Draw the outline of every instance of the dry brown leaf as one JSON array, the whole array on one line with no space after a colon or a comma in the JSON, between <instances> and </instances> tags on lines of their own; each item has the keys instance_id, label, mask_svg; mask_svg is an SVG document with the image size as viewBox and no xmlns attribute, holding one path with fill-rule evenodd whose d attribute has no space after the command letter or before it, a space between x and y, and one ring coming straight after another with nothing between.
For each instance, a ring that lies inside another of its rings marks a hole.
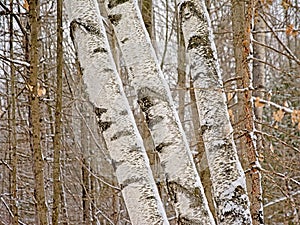
<instances>
[{"instance_id":1,"label":"dry brown leaf","mask_svg":"<svg viewBox=\"0 0 300 225\"><path fill-rule=\"evenodd\" d=\"M28 12L29 10L29 5L27 0L24 0L23 8L24 7Z\"/></svg>"},{"instance_id":2,"label":"dry brown leaf","mask_svg":"<svg viewBox=\"0 0 300 225\"><path fill-rule=\"evenodd\" d=\"M38 98L39 97L44 96L46 93L46 89L43 87L39 87L37 91Z\"/></svg>"},{"instance_id":3,"label":"dry brown leaf","mask_svg":"<svg viewBox=\"0 0 300 225\"><path fill-rule=\"evenodd\" d=\"M293 30L291 35L294 37L298 35L300 33L296 30Z\"/></svg>"},{"instance_id":4,"label":"dry brown leaf","mask_svg":"<svg viewBox=\"0 0 300 225\"><path fill-rule=\"evenodd\" d=\"M232 92L228 92L230 93L227 93L227 100L228 102L231 101L234 95Z\"/></svg>"},{"instance_id":5,"label":"dry brown leaf","mask_svg":"<svg viewBox=\"0 0 300 225\"><path fill-rule=\"evenodd\" d=\"M42 87L38 81L37 86L37 96L40 97L45 95L46 94L46 90L43 86ZM26 88L31 92L33 92L33 86L29 85L31 84L26 84Z\"/></svg>"},{"instance_id":6,"label":"dry brown leaf","mask_svg":"<svg viewBox=\"0 0 300 225\"><path fill-rule=\"evenodd\" d=\"M275 121L280 122L281 122L283 118L285 113L284 112L284 111L280 109L281 110L279 110L275 112L273 112L273 116Z\"/></svg>"},{"instance_id":7,"label":"dry brown leaf","mask_svg":"<svg viewBox=\"0 0 300 225\"><path fill-rule=\"evenodd\" d=\"M291 115L292 124L295 125L295 123L300 123L300 110L293 110L292 114Z\"/></svg>"},{"instance_id":8,"label":"dry brown leaf","mask_svg":"<svg viewBox=\"0 0 300 225\"><path fill-rule=\"evenodd\" d=\"M286 29L286 31L285 31L288 36L291 35L292 35L292 34L294 30L294 25L293 24L289 24Z\"/></svg>"},{"instance_id":9,"label":"dry brown leaf","mask_svg":"<svg viewBox=\"0 0 300 225\"><path fill-rule=\"evenodd\" d=\"M244 53L248 54L250 52L249 49L249 41L247 40L243 40L242 45L243 43L244 49Z\"/></svg>"},{"instance_id":10,"label":"dry brown leaf","mask_svg":"<svg viewBox=\"0 0 300 225\"><path fill-rule=\"evenodd\" d=\"M282 0L281 4L284 9L287 10L288 10L288 9L291 5L290 0Z\"/></svg>"},{"instance_id":11,"label":"dry brown leaf","mask_svg":"<svg viewBox=\"0 0 300 225\"><path fill-rule=\"evenodd\" d=\"M258 158L260 162L263 162L264 161L264 157L263 153L260 152L258 155Z\"/></svg>"},{"instance_id":12,"label":"dry brown leaf","mask_svg":"<svg viewBox=\"0 0 300 225\"><path fill-rule=\"evenodd\" d=\"M258 97L256 97L255 102L255 107L260 108L264 107L265 105L265 103L260 102L260 98Z\"/></svg>"}]
</instances>

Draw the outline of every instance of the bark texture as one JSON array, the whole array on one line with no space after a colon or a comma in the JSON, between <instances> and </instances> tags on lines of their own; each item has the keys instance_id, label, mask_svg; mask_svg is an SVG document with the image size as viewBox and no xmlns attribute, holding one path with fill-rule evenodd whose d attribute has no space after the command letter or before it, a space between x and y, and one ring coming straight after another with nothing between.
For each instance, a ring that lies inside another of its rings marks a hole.
<instances>
[{"instance_id":1,"label":"bark texture","mask_svg":"<svg viewBox=\"0 0 300 225\"><path fill-rule=\"evenodd\" d=\"M67 0L66 4L71 22L71 35L74 41L83 74L83 79L85 83L90 102L94 105L100 132L102 133L110 154L112 163L119 183L132 224L168 224L166 216L152 176L146 153L142 143L142 140L135 125L133 116L121 85L121 81L117 74L103 25L96 1L86 0Z\"/></svg>"},{"instance_id":2,"label":"bark texture","mask_svg":"<svg viewBox=\"0 0 300 225\"><path fill-rule=\"evenodd\" d=\"M251 32L253 23L252 22L254 15L255 0L251 0L246 3L244 1L232 0L232 17L235 61L236 66L235 70L236 76L241 78L238 87L244 91L238 94L239 116L238 124L236 128L239 138L239 149L246 165L243 165L247 171L246 177L248 186L248 192L250 193L251 209L251 213L253 224L264 224L263 217L262 192L261 181L260 164L258 160L258 153L256 147L256 140L254 122L254 109L252 99L251 100L253 87L252 80L252 69L249 61L249 57L252 53Z\"/></svg>"},{"instance_id":3,"label":"bark texture","mask_svg":"<svg viewBox=\"0 0 300 225\"><path fill-rule=\"evenodd\" d=\"M16 120L16 96L17 98L15 85L16 71L15 65L12 61L10 65L11 71L10 70L11 82L11 90L10 88L11 96L11 123L10 121L11 129L11 156L12 162L11 183L12 215L13 213L12 224L14 225L18 225L19 214L18 210L17 179L18 154L17 153L17 143ZM14 60L14 50L13 17L13 0L10 0L10 9L12 13L10 15L9 26L10 34L9 39L10 53L10 59Z\"/></svg>"},{"instance_id":4,"label":"bark texture","mask_svg":"<svg viewBox=\"0 0 300 225\"><path fill-rule=\"evenodd\" d=\"M257 44L253 46L253 55L254 59L253 64L253 86L254 90L253 95L260 98L260 99L264 99L266 90L266 70L264 62L266 61L266 52L265 47ZM266 43L266 35L263 31L266 29L266 25L259 15L263 10L263 1L259 0L257 2L255 15L257 15L255 19L254 27L254 31L257 31L253 35L254 40L265 45ZM255 107L254 111L256 120L259 122L262 122L263 111L263 107ZM263 157L263 149L262 136L258 135L257 145L257 149L259 154L259 156ZM257 131L261 131L262 125L257 122L256 127Z\"/></svg>"},{"instance_id":5,"label":"bark texture","mask_svg":"<svg viewBox=\"0 0 300 225\"><path fill-rule=\"evenodd\" d=\"M195 166L188 146L187 141L172 100L170 91L161 71L154 52L150 39L144 26L137 2L133 0L123 1L109 0L107 4L110 20L113 25L129 74L130 81L138 96L138 103L145 115L146 121L154 141L155 149L159 155L161 164L165 175L168 195L174 205L178 224L214 224L213 218L208 206L201 182Z\"/></svg>"},{"instance_id":6,"label":"bark texture","mask_svg":"<svg viewBox=\"0 0 300 225\"><path fill-rule=\"evenodd\" d=\"M191 74L194 84L200 120L200 130L202 134L209 167L210 168L214 200L216 208L218 224L252 224L249 207L250 205L247 194L245 180L245 176L238 158L237 153L232 134L233 131L229 119L226 103L226 99L223 88L219 66L217 60L216 49L214 44L210 22L204 1L188 0L180 2L179 10L186 48L189 56L191 70Z\"/></svg>"},{"instance_id":7,"label":"bark texture","mask_svg":"<svg viewBox=\"0 0 300 225\"><path fill-rule=\"evenodd\" d=\"M38 0L32 0L29 4L30 37L30 79L29 83L30 95L30 119L32 131L31 136L31 146L33 153L33 159L34 163L33 167L35 182L35 195L36 207L39 221L40 225L44 225L48 224L47 208L45 200L44 177L44 162L42 154L41 144L41 140L40 105L40 101L38 95L38 81L39 49L38 40L40 27L39 26L39 14L40 10L39 9L40 5Z\"/></svg>"},{"instance_id":8,"label":"bark texture","mask_svg":"<svg viewBox=\"0 0 300 225\"><path fill-rule=\"evenodd\" d=\"M60 178L60 163L61 141L62 134L61 130L62 120L61 122L62 116L62 83L63 61L63 45L62 47L63 39L62 16L62 0L57 0L57 49L56 53L57 55L56 59L57 67L56 99L55 112L55 125L54 146L54 150L53 175L53 201L52 224L54 225L58 225L59 220L61 187Z\"/></svg>"},{"instance_id":9,"label":"bark texture","mask_svg":"<svg viewBox=\"0 0 300 225\"><path fill-rule=\"evenodd\" d=\"M175 12L176 14L176 28L178 32L177 33L177 71L178 77L177 81L178 95L178 112L179 118L182 124L184 123L185 105L186 84L186 59L184 43L183 35L180 28L180 24L178 16L177 7ZM176 6L177 4L175 0Z\"/></svg>"}]
</instances>

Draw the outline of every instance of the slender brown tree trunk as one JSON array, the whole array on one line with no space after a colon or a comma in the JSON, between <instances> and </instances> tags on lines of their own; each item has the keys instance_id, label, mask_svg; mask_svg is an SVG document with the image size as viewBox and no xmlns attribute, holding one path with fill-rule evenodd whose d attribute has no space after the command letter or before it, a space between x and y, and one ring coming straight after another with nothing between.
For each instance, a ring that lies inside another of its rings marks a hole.
<instances>
[{"instance_id":1,"label":"slender brown tree trunk","mask_svg":"<svg viewBox=\"0 0 300 225\"><path fill-rule=\"evenodd\" d=\"M88 170L89 166L84 154L83 153L82 164L82 196L83 214L83 223L87 225L90 224L90 199L89 201L90 195L89 197L90 191L89 185L90 181L89 172Z\"/></svg>"},{"instance_id":2,"label":"slender brown tree trunk","mask_svg":"<svg viewBox=\"0 0 300 225\"><path fill-rule=\"evenodd\" d=\"M262 194L261 180L260 165L259 163L254 133L255 129L254 124L254 112L253 105L251 101L252 93L252 71L248 59L251 54L251 40L250 38L252 26L252 21L254 14L255 1L251 0L246 4L244 1L232 0L232 16L234 39L234 49L236 64L235 72L237 77L241 78L237 88L243 89L238 95L238 120L238 126L235 128L239 135L238 148L241 151L245 169L249 195L251 204L251 214L254 225L260 224L264 224L263 217Z\"/></svg>"},{"instance_id":3,"label":"slender brown tree trunk","mask_svg":"<svg viewBox=\"0 0 300 225\"><path fill-rule=\"evenodd\" d=\"M60 185L61 190L60 194L61 202L61 209L63 217L62 218L61 224L64 225L68 225L69 223L69 219L67 207L66 197L66 193L64 189L64 171L66 170L65 161L66 157L67 158L65 150L62 155L61 153L61 158L64 159L63 161L62 159L60 163L61 171L60 177L61 179L61 187Z\"/></svg>"},{"instance_id":4,"label":"slender brown tree trunk","mask_svg":"<svg viewBox=\"0 0 300 225\"><path fill-rule=\"evenodd\" d=\"M63 40L62 15L62 0L57 0L57 55L56 59L57 67L57 81L56 94L55 117L55 124L54 147L54 151L53 174L53 201L52 224L54 225L58 225L60 208L60 196L61 192L60 173L60 160L61 144L61 140L62 132L61 134L62 114L62 83L63 61L63 48L62 44Z\"/></svg>"},{"instance_id":5,"label":"slender brown tree trunk","mask_svg":"<svg viewBox=\"0 0 300 225\"><path fill-rule=\"evenodd\" d=\"M11 73L11 126L11 148L12 156L11 154L12 162L11 187L12 201L12 209L13 217L12 224L14 225L18 225L18 217L19 219L17 201L18 201L17 190L17 166L18 160L17 149L16 128L16 106L15 73L15 67L14 63L10 63ZM10 10L11 10L9 26L10 34L10 42L9 40L10 48L10 59L14 59L14 49L13 44L14 46L13 29L13 0L10 0Z\"/></svg>"},{"instance_id":6,"label":"slender brown tree trunk","mask_svg":"<svg viewBox=\"0 0 300 225\"><path fill-rule=\"evenodd\" d=\"M30 95L30 109L31 129L32 133L31 134L33 155L33 159L34 163L33 167L35 182L35 195L36 207L38 215L38 219L41 225L45 225L48 224L47 207L45 201L44 178L44 163L42 155L41 142L41 127L40 104L38 94L38 79L39 49L38 41L39 33L39 25L40 21L39 14L39 9L40 5L38 0L31 0L29 3L29 11L30 33L30 50L29 54L30 58L30 79L29 83Z\"/></svg>"},{"instance_id":7,"label":"slender brown tree trunk","mask_svg":"<svg viewBox=\"0 0 300 225\"><path fill-rule=\"evenodd\" d=\"M92 218L91 224L93 225L97 225L97 221L96 216L97 218L96 211L96 180L94 176L91 176L90 179L90 187L91 203L91 220ZM92 171L92 168L91 169Z\"/></svg>"},{"instance_id":8,"label":"slender brown tree trunk","mask_svg":"<svg viewBox=\"0 0 300 225\"><path fill-rule=\"evenodd\" d=\"M261 62L266 61L265 47L258 45L253 45L253 54L254 58L253 67L253 84L254 90L253 95L262 99L264 98L266 89L265 84L266 86L265 75L265 64ZM255 40L265 45L266 41L266 35L263 31L267 28L264 22L260 17L259 14L262 10L262 0L257 1L256 11L255 15L256 15L254 26L254 31L256 31L253 36ZM261 123L263 114L263 107L255 107L254 110L256 120L260 123L255 123L256 130L261 131L262 127ZM261 135L257 133L257 150L260 157L263 158L263 153L264 155L263 149L264 149Z\"/></svg>"},{"instance_id":9,"label":"slender brown tree trunk","mask_svg":"<svg viewBox=\"0 0 300 225\"><path fill-rule=\"evenodd\" d=\"M184 41L182 32L180 28L180 26L177 7L175 9L176 13L177 39L177 70L178 78L177 82L178 94L178 101L179 105L178 108L178 112L179 118L184 128L184 123L185 103L186 81L186 59ZM175 0L175 5L177 5L176 1Z\"/></svg>"},{"instance_id":10,"label":"slender brown tree trunk","mask_svg":"<svg viewBox=\"0 0 300 225\"><path fill-rule=\"evenodd\" d=\"M151 39L152 41L153 39L153 13L152 0L142 0L141 11L145 26L148 32Z\"/></svg>"}]
</instances>

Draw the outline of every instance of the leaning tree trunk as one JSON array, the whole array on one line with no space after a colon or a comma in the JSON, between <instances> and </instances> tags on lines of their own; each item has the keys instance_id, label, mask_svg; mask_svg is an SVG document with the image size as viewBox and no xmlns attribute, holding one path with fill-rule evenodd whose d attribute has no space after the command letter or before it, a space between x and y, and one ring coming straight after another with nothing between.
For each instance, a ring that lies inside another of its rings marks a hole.
<instances>
[{"instance_id":1,"label":"leaning tree trunk","mask_svg":"<svg viewBox=\"0 0 300 225\"><path fill-rule=\"evenodd\" d=\"M251 224L250 207L246 189L245 178L237 153L232 134L233 131L230 123L226 103L226 99L221 79L221 74L217 60L216 49L214 44L211 25L204 1L190 0L182 0L179 6L179 10L186 48L189 56L191 72L191 75L194 82L198 108L200 116L200 129L202 134L211 175L214 199L217 213L217 219L219 224Z\"/></svg>"},{"instance_id":2,"label":"leaning tree trunk","mask_svg":"<svg viewBox=\"0 0 300 225\"><path fill-rule=\"evenodd\" d=\"M214 224L213 218L208 206L200 179L195 167L187 141L172 100L170 91L158 64L150 39L144 26L137 2L136 0L119 1L115 0L109 0L107 3L110 21L113 25L129 73L129 77L131 84L135 89L138 99L138 103L145 115L146 121L153 138L155 149L159 153L160 160L165 176L168 195L172 201L177 214L177 224Z\"/></svg>"},{"instance_id":3,"label":"leaning tree trunk","mask_svg":"<svg viewBox=\"0 0 300 225\"><path fill-rule=\"evenodd\" d=\"M131 111L115 67L102 21L98 8L96 0L67 0L66 5L69 13L71 24L71 35L75 45L83 74L83 79L85 83L90 102L94 105L100 132L102 133L111 156L111 162L115 169L116 174L128 211L132 224L168 224L167 218L162 205L150 168L146 153L139 134Z\"/></svg>"}]
</instances>

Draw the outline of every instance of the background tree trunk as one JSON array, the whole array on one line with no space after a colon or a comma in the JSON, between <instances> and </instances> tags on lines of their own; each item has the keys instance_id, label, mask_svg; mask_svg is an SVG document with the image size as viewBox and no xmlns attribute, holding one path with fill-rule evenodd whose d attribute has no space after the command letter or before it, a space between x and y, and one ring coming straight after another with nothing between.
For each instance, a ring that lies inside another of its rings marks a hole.
<instances>
[{"instance_id":1,"label":"background tree trunk","mask_svg":"<svg viewBox=\"0 0 300 225\"><path fill-rule=\"evenodd\" d=\"M262 192L260 171L261 167L258 158L258 153L256 147L256 140L254 122L254 112L252 98L252 91L253 87L251 66L248 58L252 53L252 45L250 37L253 23L252 22L254 15L254 6L255 8L254 0L250 0L247 4L243 1L232 0L232 17L234 37L233 35L235 58L235 69L236 77L240 77L237 87L238 88L243 90L238 93L238 119L236 129L239 138L238 143L238 149L241 153L244 163L244 167L247 171L246 176L248 187L248 192L250 193L251 209L251 213L253 224L264 224L263 217Z\"/></svg>"},{"instance_id":2,"label":"background tree trunk","mask_svg":"<svg viewBox=\"0 0 300 225\"><path fill-rule=\"evenodd\" d=\"M10 72L11 80L10 84L11 86L10 90L11 94L11 154L12 163L11 168L12 166L11 178L12 210L13 215L12 222L13 225L18 225L19 214L18 211L18 204L17 181L17 173L18 159L17 148L16 115L16 100L17 100L15 84L15 80L16 74L14 62L10 64L11 70ZM14 8L13 10L14 3L13 5L13 0L10 0L10 9L12 13L10 15L9 25L10 35L9 41L10 49L10 58L14 60L14 45L13 22L13 16Z\"/></svg>"},{"instance_id":3,"label":"background tree trunk","mask_svg":"<svg viewBox=\"0 0 300 225\"><path fill-rule=\"evenodd\" d=\"M61 145L62 137L61 133L62 117L62 84L63 62L63 47L62 42L63 44L62 12L63 8L62 0L57 0L57 48L56 52L57 56L56 55L57 71L56 94L55 117L55 130L53 150L54 151L53 156L54 160L53 165L53 201L52 224L54 225L58 225L59 221L60 209L61 190L60 173L60 153L62 150Z\"/></svg>"},{"instance_id":4,"label":"background tree trunk","mask_svg":"<svg viewBox=\"0 0 300 225\"><path fill-rule=\"evenodd\" d=\"M38 41L40 28L40 20L39 16L40 8L39 10L40 4L38 0L33 0L29 2L29 12L30 34L30 80L29 84L30 94L30 119L32 131L31 131L33 158L34 163L33 167L35 182L35 195L36 207L39 221L41 225L45 225L48 224L47 205L46 207L45 197L44 174L44 163L41 146L41 142L40 103L38 91L39 90L38 79L39 52L39 45Z\"/></svg>"},{"instance_id":5,"label":"background tree trunk","mask_svg":"<svg viewBox=\"0 0 300 225\"><path fill-rule=\"evenodd\" d=\"M266 67L264 63L266 60L266 54L265 47L254 43L253 46L253 86L254 90L253 95L260 98L260 99L264 99L266 90ZM257 0L255 10L254 26L253 30L254 32L253 36L254 40L259 42L265 45L266 43L266 35L263 30L266 30L266 26L264 22L260 17L260 13L264 10L263 1ZM261 124L263 120L263 107L254 107L255 118L259 122L254 125L259 132L263 129ZM262 141L263 136L259 134L255 134L257 135L257 150L260 157L263 157L264 152L263 139Z\"/></svg>"}]
</instances>

